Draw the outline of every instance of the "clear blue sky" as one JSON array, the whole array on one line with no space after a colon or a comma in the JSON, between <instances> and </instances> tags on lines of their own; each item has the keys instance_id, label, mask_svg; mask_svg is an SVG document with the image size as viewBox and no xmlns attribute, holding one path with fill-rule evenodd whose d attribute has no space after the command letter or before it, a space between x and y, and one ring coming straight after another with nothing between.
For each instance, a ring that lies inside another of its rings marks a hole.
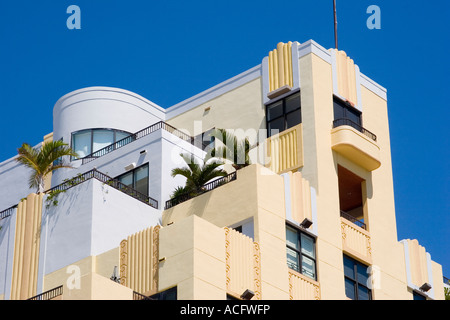
<instances>
[{"instance_id":1,"label":"clear blue sky","mask_svg":"<svg viewBox=\"0 0 450 320\"><path fill-rule=\"evenodd\" d=\"M261 63L262 58L280 42L314 40L326 48L334 47L332 0L313 1L305 0L275 2L277 7L271 7L272 1L216 1L72 0L6 1L0 3L0 131L1 137L0 162L12 157L23 142L37 145L45 134L52 132L52 110L55 102L63 95L73 90L89 86L113 86L133 91L166 108ZM449 24L450 2L446 0L411 1L363 0L337 0L339 25L339 47L355 60L362 72L388 89L388 99L398 239L417 238L435 260L443 265L445 275L450 278L449 229L449 141L447 132L450 106L448 97L450 40ZM73 4L81 8L81 30L70 30L66 27L67 7ZM381 30L369 30L366 26L368 5L378 5L381 10Z\"/></svg>"}]
</instances>

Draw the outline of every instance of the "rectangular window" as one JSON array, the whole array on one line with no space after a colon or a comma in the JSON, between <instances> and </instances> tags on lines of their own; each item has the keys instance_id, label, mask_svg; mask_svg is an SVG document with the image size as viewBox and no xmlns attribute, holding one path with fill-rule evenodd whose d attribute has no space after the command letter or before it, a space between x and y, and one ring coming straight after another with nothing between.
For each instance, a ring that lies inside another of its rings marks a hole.
<instances>
[{"instance_id":1,"label":"rectangular window","mask_svg":"<svg viewBox=\"0 0 450 320\"><path fill-rule=\"evenodd\" d=\"M360 126L362 125L361 112L355 108L343 101L337 98L334 98L333 102L334 114L334 120L342 120L347 119L351 121L346 121L344 124L350 125L354 123L357 130L360 130Z\"/></svg>"},{"instance_id":2,"label":"rectangular window","mask_svg":"<svg viewBox=\"0 0 450 320\"><path fill-rule=\"evenodd\" d=\"M92 152L95 152L105 147L114 143L114 132L111 130L93 130L92 148Z\"/></svg>"},{"instance_id":3,"label":"rectangular window","mask_svg":"<svg viewBox=\"0 0 450 320\"><path fill-rule=\"evenodd\" d=\"M140 193L144 195L149 195L149 168L148 164L146 164L121 175L116 178L118 180L122 183L134 189Z\"/></svg>"},{"instance_id":4,"label":"rectangular window","mask_svg":"<svg viewBox=\"0 0 450 320\"><path fill-rule=\"evenodd\" d=\"M415 291L413 291L413 300L427 300L426 297L419 293Z\"/></svg>"},{"instance_id":5,"label":"rectangular window","mask_svg":"<svg viewBox=\"0 0 450 320\"><path fill-rule=\"evenodd\" d=\"M177 287L174 287L158 293L157 293L149 297L153 300L177 300Z\"/></svg>"},{"instance_id":6,"label":"rectangular window","mask_svg":"<svg viewBox=\"0 0 450 320\"><path fill-rule=\"evenodd\" d=\"M344 268L345 288L345 292L347 297L353 300L372 300L372 296L371 291L369 288L369 278L368 267L361 263L349 257L344 255Z\"/></svg>"},{"instance_id":7,"label":"rectangular window","mask_svg":"<svg viewBox=\"0 0 450 320\"><path fill-rule=\"evenodd\" d=\"M269 137L283 131L295 126L301 123L301 114L300 91L287 97L275 102L271 104L266 107L266 119L267 123L268 137Z\"/></svg>"},{"instance_id":8,"label":"rectangular window","mask_svg":"<svg viewBox=\"0 0 450 320\"><path fill-rule=\"evenodd\" d=\"M78 154L79 158L82 158L90 154L91 154L91 134L90 130L85 132L81 132L73 135L72 138L72 144L74 151Z\"/></svg>"},{"instance_id":9,"label":"rectangular window","mask_svg":"<svg viewBox=\"0 0 450 320\"><path fill-rule=\"evenodd\" d=\"M314 238L299 230L289 226L286 226L286 235L287 257L287 261L288 267L316 281L316 257L315 238Z\"/></svg>"}]
</instances>

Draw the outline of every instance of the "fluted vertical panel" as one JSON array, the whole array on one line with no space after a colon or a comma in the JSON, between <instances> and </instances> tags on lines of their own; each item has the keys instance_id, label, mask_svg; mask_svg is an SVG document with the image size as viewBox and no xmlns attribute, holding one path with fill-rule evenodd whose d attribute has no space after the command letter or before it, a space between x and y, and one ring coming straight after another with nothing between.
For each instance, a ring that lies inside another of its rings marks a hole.
<instances>
[{"instance_id":1,"label":"fluted vertical panel","mask_svg":"<svg viewBox=\"0 0 450 320\"><path fill-rule=\"evenodd\" d=\"M284 43L281 42L277 44L277 48L269 52L268 66L269 72L269 90L273 91L277 89L286 85L293 87L292 55L292 42Z\"/></svg>"},{"instance_id":2,"label":"fluted vertical panel","mask_svg":"<svg viewBox=\"0 0 450 320\"><path fill-rule=\"evenodd\" d=\"M303 178L301 172L294 172L290 180L291 186L290 190L291 194L291 206L292 218L297 221L300 222L307 218L312 220L311 197L311 193L309 181Z\"/></svg>"},{"instance_id":3,"label":"fluted vertical panel","mask_svg":"<svg viewBox=\"0 0 450 320\"><path fill-rule=\"evenodd\" d=\"M271 170L277 173L281 173L297 169L303 165L302 127L302 124L293 127L267 139L267 149L269 152L270 161L268 165Z\"/></svg>"},{"instance_id":4,"label":"fluted vertical panel","mask_svg":"<svg viewBox=\"0 0 450 320\"><path fill-rule=\"evenodd\" d=\"M261 299L260 259L259 245L250 238L230 228L225 228L226 246L226 283L227 291L236 296L240 296L247 288L255 292L255 299Z\"/></svg>"},{"instance_id":5,"label":"fluted vertical panel","mask_svg":"<svg viewBox=\"0 0 450 320\"><path fill-rule=\"evenodd\" d=\"M355 104L357 104L356 74L354 61L343 51L336 51L337 72L338 86L338 90L340 95Z\"/></svg>"},{"instance_id":6,"label":"fluted vertical panel","mask_svg":"<svg viewBox=\"0 0 450 320\"><path fill-rule=\"evenodd\" d=\"M159 226L155 226L141 231L129 236L126 240L122 240L120 246L120 278L121 284L126 286L137 292L142 293L154 292L157 291L158 269Z\"/></svg>"},{"instance_id":7,"label":"fluted vertical panel","mask_svg":"<svg viewBox=\"0 0 450 320\"><path fill-rule=\"evenodd\" d=\"M408 240L409 255L410 261L411 280L414 285L419 287L425 283L430 283L428 276L427 260L426 251L424 247L419 244L417 240L413 239L414 240Z\"/></svg>"},{"instance_id":8,"label":"fluted vertical panel","mask_svg":"<svg viewBox=\"0 0 450 320\"><path fill-rule=\"evenodd\" d=\"M27 198L22 200L19 204L17 210L13 264L13 269L11 291L11 300L24 300L36 295L37 291L37 278L39 259L40 233L42 214L43 194L36 194L32 193Z\"/></svg>"}]
</instances>

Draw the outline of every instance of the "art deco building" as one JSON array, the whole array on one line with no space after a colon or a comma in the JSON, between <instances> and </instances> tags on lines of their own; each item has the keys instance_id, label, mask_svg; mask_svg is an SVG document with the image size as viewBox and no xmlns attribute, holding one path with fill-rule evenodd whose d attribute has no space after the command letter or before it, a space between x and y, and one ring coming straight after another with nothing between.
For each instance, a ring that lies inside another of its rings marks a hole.
<instances>
[{"instance_id":1,"label":"art deco building","mask_svg":"<svg viewBox=\"0 0 450 320\"><path fill-rule=\"evenodd\" d=\"M324 48L314 41L279 43L258 65L191 98L165 109L134 93L117 88L91 87L69 93L58 100L53 108L53 132L43 138L43 142L62 139L78 153L79 158L67 159L75 168L55 171L48 180L45 194L35 194L28 186L29 171L13 158L0 163L0 297L6 300L27 299L213 299L217 300L249 298L254 300L351 299L444 299L442 268L415 239L397 240L386 89L365 75L344 51ZM185 177L171 175L172 169L185 166L179 153L188 153L201 162L209 149L222 144L218 138L212 139L210 133L219 128L235 134L241 140L249 138L251 164L236 170L229 161L223 166L228 175L205 184L197 195L170 198L176 187L185 185Z\"/></svg>"}]
</instances>

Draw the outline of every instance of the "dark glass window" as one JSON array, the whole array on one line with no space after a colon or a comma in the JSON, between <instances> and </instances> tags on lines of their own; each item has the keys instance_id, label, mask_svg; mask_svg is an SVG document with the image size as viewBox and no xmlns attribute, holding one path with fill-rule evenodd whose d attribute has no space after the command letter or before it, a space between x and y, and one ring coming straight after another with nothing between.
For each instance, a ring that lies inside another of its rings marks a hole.
<instances>
[{"instance_id":1,"label":"dark glass window","mask_svg":"<svg viewBox=\"0 0 450 320\"><path fill-rule=\"evenodd\" d=\"M413 300L426 300L426 297L421 294L417 292L413 291Z\"/></svg>"},{"instance_id":2,"label":"dark glass window","mask_svg":"<svg viewBox=\"0 0 450 320\"><path fill-rule=\"evenodd\" d=\"M361 116L361 112L355 108L343 101L337 98L334 98L333 104L334 110L334 118L335 120L340 119L348 119L360 126L362 125Z\"/></svg>"},{"instance_id":3,"label":"dark glass window","mask_svg":"<svg viewBox=\"0 0 450 320\"><path fill-rule=\"evenodd\" d=\"M344 255L344 266L345 288L345 292L347 297L354 300L371 300L372 296L371 291L368 286L369 280L368 267L361 263L349 257Z\"/></svg>"},{"instance_id":4,"label":"dark glass window","mask_svg":"<svg viewBox=\"0 0 450 320\"><path fill-rule=\"evenodd\" d=\"M266 117L267 121L268 137L283 131L301 123L301 114L300 91L294 94L275 102L271 104L266 107Z\"/></svg>"},{"instance_id":5,"label":"dark glass window","mask_svg":"<svg viewBox=\"0 0 450 320\"><path fill-rule=\"evenodd\" d=\"M287 261L288 267L304 275L316 280L316 272L315 239L312 237L299 230L289 226L286 226L286 235L287 257Z\"/></svg>"},{"instance_id":6,"label":"dark glass window","mask_svg":"<svg viewBox=\"0 0 450 320\"><path fill-rule=\"evenodd\" d=\"M117 177L120 182L134 189L140 193L145 195L149 195L149 169L148 164L144 164L146 165L141 166L130 171Z\"/></svg>"},{"instance_id":7,"label":"dark glass window","mask_svg":"<svg viewBox=\"0 0 450 320\"><path fill-rule=\"evenodd\" d=\"M174 287L158 293L151 296L150 297L151 299L158 300L177 300L177 287Z\"/></svg>"}]
</instances>

